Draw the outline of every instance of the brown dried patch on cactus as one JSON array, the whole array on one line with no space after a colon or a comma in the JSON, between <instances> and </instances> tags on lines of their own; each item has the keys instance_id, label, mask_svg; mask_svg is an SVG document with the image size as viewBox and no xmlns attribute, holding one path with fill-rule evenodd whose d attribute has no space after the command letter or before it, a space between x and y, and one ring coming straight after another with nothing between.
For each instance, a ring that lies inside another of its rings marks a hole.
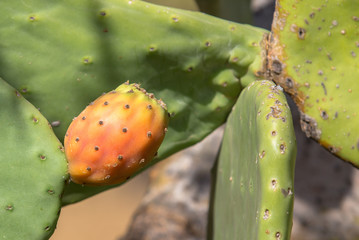
<instances>
[{"instance_id":1,"label":"brown dried patch on cactus","mask_svg":"<svg viewBox=\"0 0 359 240\"><path fill-rule=\"evenodd\" d=\"M312 138L318 141L320 139L321 135L321 131L318 129L316 120L313 118L301 112L300 115L300 123L302 131L305 133L308 138Z\"/></svg>"}]
</instances>

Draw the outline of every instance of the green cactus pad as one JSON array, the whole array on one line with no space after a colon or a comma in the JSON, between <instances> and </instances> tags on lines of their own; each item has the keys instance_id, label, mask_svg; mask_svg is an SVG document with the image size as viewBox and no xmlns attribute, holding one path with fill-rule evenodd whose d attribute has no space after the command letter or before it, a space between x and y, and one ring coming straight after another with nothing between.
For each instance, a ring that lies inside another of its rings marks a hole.
<instances>
[{"instance_id":1,"label":"green cactus pad","mask_svg":"<svg viewBox=\"0 0 359 240\"><path fill-rule=\"evenodd\" d=\"M77 116L88 104L104 92L108 92L127 80L131 83L138 83L148 91L163 99L172 115L167 135L154 163L172 154L201 140L224 122L241 89L257 78L258 72L262 67L261 42L265 31L257 28L225 21L200 13L162 7L139 1L125 0L71 1L26 0L22 1L0 1L0 9L4 12L0 16L0 22L7 22L0 27L0 74L23 94L31 103L40 108L46 119L59 125L53 129L61 140L73 117ZM99 192L104 188L87 189L71 184L65 193L64 201L68 203L80 200L90 194L75 195L80 191Z\"/></svg>"},{"instance_id":2,"label":"green cactus pad","mask_svg":"<svg viewBox=\"0 0 359 240\"><path fill-rule=\"evenodd\" d=\"M216 177L211 207L211 227L210 232L211 239L218 240L248 239L255 240L263 240L267 239L278 240L289 240L290 236L292 221L294 168L296 152L296 144L290 111L284 95L279 88L269 81L257 81L247 87L241 94L229 117L225 131L221 150L217 164Z\"/></svg>"},{"instance_id":3,"label":"green cactus pad","mask_svg":"<svg viewBox=\"0 0 359 240\"><path fill-rule=\"evenodd\" d=\"M55 229L61 205L60 197L63 191L67 176L67 163L64 155L62 146L53 132L47 121L36 108L23 98L21 94L0 78L0 101L2 113L0 115L0 128L1 132L0 139L0 183L0 239L19 240L27 239L31 240L48 239Z\"/></svg>"},{"instance_id":4,"label":"green cactus pad","mask_svg":"<svg viewBox=\"0 0 359 240\"><path fill-rule=\"evenodd\" d=\"M301 1L292 2L281 0L277 2L275 17L268 55L269 59L268 65L271 69L271 77L290 93L296 102L302 114L301 118L302 128L308 137L312 137L334 154L345 160L349 161L359 167L359 86L357 82L359 78L359 13L356 1L348 1L336 0L330 1L314 0L309 2Z\"/></svg>"}]
</instances>

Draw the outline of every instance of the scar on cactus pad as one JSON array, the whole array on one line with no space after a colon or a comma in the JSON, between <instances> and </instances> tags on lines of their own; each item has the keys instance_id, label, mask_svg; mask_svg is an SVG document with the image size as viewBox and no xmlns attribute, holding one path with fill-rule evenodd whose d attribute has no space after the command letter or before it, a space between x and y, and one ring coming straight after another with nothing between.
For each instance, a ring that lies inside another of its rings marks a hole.
<instances>
[{"instance_id":1,"label":"scar on cactus pad","mask_svg":"<svg viewBox=\"0 0 359 240\"><path fill-rule=\"evenodd\" d=\"M78 117L74 118L67 131L64 142L66 155L68 162L69 171L72 181L79 184L92 185L107 185L120 183L125 181L140 169L149 163L155 156L165 136L167 129L169 117L165 103L161 100L157 100L153 94L147 92L137 84L130 84L126 82L114 90L98 98L83 110Z\"/></svg>"}]
</instances>

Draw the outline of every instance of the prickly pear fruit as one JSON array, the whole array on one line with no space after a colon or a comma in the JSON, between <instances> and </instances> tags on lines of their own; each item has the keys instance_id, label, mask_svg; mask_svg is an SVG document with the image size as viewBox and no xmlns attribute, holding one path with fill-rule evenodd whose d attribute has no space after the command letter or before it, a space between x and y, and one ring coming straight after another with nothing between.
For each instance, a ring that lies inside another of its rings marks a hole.
<instances>
[{"instance_id":1,"label":"prickly pear fruit","mask_svg":"<svg viewBox=\"0 0 359 240\"><path fill-rule=\"evenodd\" d=\"M120 183L124 181L150 162L155 156L160 145L164 139L168 124L169 118L166 106L161 100L157 100L152 93L148 93L137 84L130 84L126 82L114 90L98 98L83 110L78 117L73 120L68 129L66 134L64 143L66 156L68 161L69 171L72 181L79 184L92 185L107 185Z\"/></svg>"}]
</instances>

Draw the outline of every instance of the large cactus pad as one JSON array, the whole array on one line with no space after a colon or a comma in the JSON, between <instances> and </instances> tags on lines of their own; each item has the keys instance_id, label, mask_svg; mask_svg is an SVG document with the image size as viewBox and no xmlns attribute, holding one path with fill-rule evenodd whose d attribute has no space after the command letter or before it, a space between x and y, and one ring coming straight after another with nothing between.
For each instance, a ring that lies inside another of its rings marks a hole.
<instances>
[{"instance_id":1,"label":"large cactus pad","mask_svg":"<svg viewBox=\"0 0 359 240\"><path fill-rule=\"evenodd\" d=\"M273 35L270 40L269 57L269 66L271 70L271 77L291 94L302 112L301 117L302 128L308 137L312 137L334 154L359 166L359 88L358 80L359 76L359 10L357 1L349 0L344 1L340 0L327 1L321 0L311 1L278 1L273 26Z\"/></svg>"},{"instance_id":2,"label":"large cactus pad","mask_svg":"<svg viewBox=\"0 0 359 240\"><path fill-rule=\"evenodd\" d=\"M62 146L53 132L47 121L38 110L22 97L20 93L11 87L0 78L0 107L2 112L0 115L0 154L0 239L18 240L29 239L33 240L42 239L48 239L55 229L61 205L60 197L63 191L67 175L67 165Z\"/></svg>"},{"instance_id":3,"label":"large cactus pad","mask_svg":"<svg viewBox=\"0 0 359 240\"><path fill-rule=\"evenodd\" d=\"M290 111L284 95L271 81L256 81L243 91L232 112L229 117L219 158L216 171L216 180L213 194L211 222L212 230L211 238L217 240L226 240L241 239L262 240L266 239L281 240L290 239L292 220L294 167L296 150L296 144Z\"/></svg>"}]
</instances>

